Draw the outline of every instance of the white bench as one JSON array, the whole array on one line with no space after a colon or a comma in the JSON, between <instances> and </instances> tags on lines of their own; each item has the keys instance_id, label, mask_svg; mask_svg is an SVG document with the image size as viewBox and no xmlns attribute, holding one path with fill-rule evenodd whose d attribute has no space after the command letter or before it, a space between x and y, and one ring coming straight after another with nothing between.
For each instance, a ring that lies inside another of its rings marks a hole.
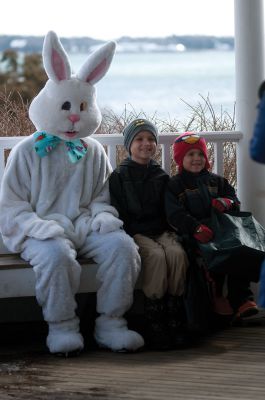
<instances>
[{"instance_id":1,"label":"white bench","mask_svg":"<svg viewBox=\"0 0 265 400\"><path fill-rule=\"evenodd\" d=\"M0 298L14 298L35 296L35 276L31 265L19 257L19 254L10 253L5 247L0 237ZM90 259L78 259L78 260L82 266L80 285L78 293L83 293L96 292L98 288L99 284L96 278L97 265Z\"/></svg>"}]
</instances>

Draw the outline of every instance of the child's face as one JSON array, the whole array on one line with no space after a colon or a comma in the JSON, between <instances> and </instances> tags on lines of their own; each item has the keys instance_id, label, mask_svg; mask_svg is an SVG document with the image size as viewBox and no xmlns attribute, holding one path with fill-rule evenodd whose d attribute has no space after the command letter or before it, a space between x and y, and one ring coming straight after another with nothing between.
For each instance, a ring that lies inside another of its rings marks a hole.
<instances>
[{"instance_id":1,"label":"child's face","mask_svg":"<svg viewBox=\"0 0 265 400\"><path fill-rule=\"evenodd\" d=\"M151 132L147 131L141 131L136 135L131 144L130 148L131 158L136 162L140 164L148 164L151 159L154 155L156 151L156 147L157 147L155 138Z\"/></svg>"},{"instance_id":2,"label":"child's face","mask_svg":"<svg viewBox=\"0 0 265 400\"><path fill-rule=\"evenodd\" d=\"M206 162L204 155L202 151L198 149L190 149L185 155L183 159L183 168L187 171L195 173L199 173L205 166Z\"/></svg>"}]
</instances>

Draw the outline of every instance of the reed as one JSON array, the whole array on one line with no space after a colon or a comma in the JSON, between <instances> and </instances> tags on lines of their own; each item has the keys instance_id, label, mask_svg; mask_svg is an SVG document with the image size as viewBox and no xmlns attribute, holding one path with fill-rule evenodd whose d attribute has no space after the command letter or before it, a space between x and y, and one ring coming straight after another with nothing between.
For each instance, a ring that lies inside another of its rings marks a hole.
<instances>
[{"instance_id":1,"label":"reed","mask_svg":"<svg viewBox=\"0 0 265 400\"><path fill-rule=\"evenodd\" d=\"M187 117L182 121L175 119L161 119L156 112L151 115L147 115L144 111L137 112L132 105L126 106L119 116L111 110L106 109L102 111L103 117L98 133L110 134L115 133L121 133L125 126L133 120L137 118L145 118L153 122L157 127L159 132L163 134L175 132L194 131L230 131L235 129L235 109L232 115L222 110L222 107L217 111L213 106L209 97L200 96L200 100L194 105L189 104L182 100L187 105ZM28 116L28 108L29 104L24 102L18 92L15 100L12 92L8 93L5 91L0 93L0 136L23 136L31 134L35 129ZM224 145L224 176L229 180L232 185L236 185L236 151L235 144L227 141ZM117 164L127 156L126 152L122 145L117 147ZM209 158L213 163L213 146L209 143ZM158 146L156 157L157 162L161 162L161 150ZM176 167L174 161L171 162L172 173L176 173Z\"/></svg>"}]
</instances>

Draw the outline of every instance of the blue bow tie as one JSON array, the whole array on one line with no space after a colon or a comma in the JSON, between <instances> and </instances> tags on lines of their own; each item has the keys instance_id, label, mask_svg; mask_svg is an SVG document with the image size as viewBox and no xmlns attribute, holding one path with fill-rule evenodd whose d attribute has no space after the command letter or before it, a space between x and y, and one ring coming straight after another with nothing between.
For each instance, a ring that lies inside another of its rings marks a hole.
<instances>
[{"instance_id":1,"label":"blue bow tie","mask_svg":"<svg viewBox=\"0 0 265 400\"><path fill-rule=\"evenodd\" d=\"M33 134L35 141L34 147L37 154L41 157L47 156L52 150L54 150L59 143L64 142L66 147L67 152L71 163L76 163L86 154L87 150L87 145L84 141L80 139L76 139L72 141L67 141L63 140L56 136L51 135L44 131L38 131Z\"/></svg>"}]
</instances>

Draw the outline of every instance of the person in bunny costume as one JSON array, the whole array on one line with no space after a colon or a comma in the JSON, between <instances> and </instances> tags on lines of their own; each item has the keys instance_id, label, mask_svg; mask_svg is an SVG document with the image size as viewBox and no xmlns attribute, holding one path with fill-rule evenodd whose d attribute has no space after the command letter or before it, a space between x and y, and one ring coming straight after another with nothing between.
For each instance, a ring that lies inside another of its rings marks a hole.
<instances>
[{"instance_id":1,"label":"person in bunny costume","mask_svg":"<svg viewBox=\"0 0 265 400\"><path fill-rule=\"evenodd\" d=\"M65 353L76 352L83 349L83 338L79 330L79 320L76 314L76 306L75 295L79 288L81 268L76 258L77 254L84 257L92 257L99 265L97 275L100 285L97 295L97 310L100 315L96 320L94 336L99 345L116 351L125 350L136 350L144 345L143 338L136 332L128 329L126 320L122 317L132 304L134 286L140 271L140 257L133 241L122 229L122 222L118 217L118 212L110 204L108 183L111 167L102 145L89 136L95 132L101 121L101 114L96 103L95 89L93 85L103 77L109 68L115 49L115 43L109 42L91 54L76 75L72 76L69 60L56 34L51 31L45 37L43 49L43 59L44 67L49 78L45 86L33 100L29 109L29 116L38 131L23 140L10 152L2 183L0 198L0 227L5 245L13 252L17 252L33 266L36 278L36 297L43 310L43 316L49 327L49 331L46 343L51 353Z\"/></svg>"}]
</instances>

